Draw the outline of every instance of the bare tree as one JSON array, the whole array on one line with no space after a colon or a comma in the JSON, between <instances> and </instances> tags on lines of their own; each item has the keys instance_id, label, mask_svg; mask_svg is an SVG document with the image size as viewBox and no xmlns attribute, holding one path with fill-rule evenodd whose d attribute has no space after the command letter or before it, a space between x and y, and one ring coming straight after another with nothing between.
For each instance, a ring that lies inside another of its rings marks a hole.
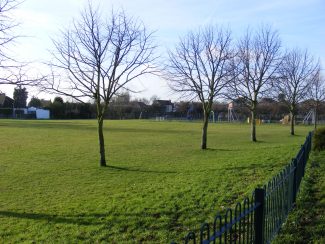
<instances>
[{"instance_id":1,"label":"bare tree","mask_svg":"<svg viewBox=\"0 0 325 244\"><path fill-rule=\"evenodd\" d=\"M17 60L13 57L14 55L11 50L17 39L22 36L16 34L15 30L20 25L12 16L13 11L20 5L22 1L18 0L0 0L0 69L1 73L0 80L0 85L37 85L43 77L35 77L31 78L28 74L29 70L30 70L29 63L25 63Z\"/></svg>"},{"instance_id":2,"label":"bare tree","mask_svg":"<svg viewBox=\"0 0 325 244\"><path fill-rule=\"evenodd\" d=\"M100 156L100 166L106 166L105 147L103 129L104 115L113 96L117 94L122 88L124 92L127 84L143 75L154 72L153 62L155 58L153 54L155 47L152 42L152 33L148 32L143 24L137 20L126 16L125 12L121 11L115 12L113 10L109 19L105 19L98 8L93 7L90 2L83 12L81 12L80 19L74 20L71 28L63 30L61 39L53 41L55 49L53 56L54 60L51 64L53 71L52 79L46 80L43 88L53 93L67 96L82 102L86 99L94 99L97 107L98 136L99 140Z\"/></svg>"},{"instance_id":3,"label":"bare tree","mask_svg":"<svg viewBox=\"0 0 325 244\"><path fill-rule=\"evenodd\" d=\"M290 113L291 127L291 135L295 135L294 128L295 123L295 119L297 112L297 108L298 104L307 98L309 92L312 85L313 80L318 68L318 65L309 54L307 50L294 49L290 51L287 51L284 56L282 64L278 71L279 71L279 75L278 79L275 84L279 91L284 96L284 100Z\"/></svg>"},{"instance_id":4,"label":"bare tree","mask_svg":"<svg viewBox=\"0 0 325 244\"><path fill-rule=\"evenodd\" d=\"M202 138L201 149L207 149L207 133L209 118L212 108L213 101L220 95L223 88L225 88L231 77L231 73L229 69L230 65L230 61L233 53L231 49L231 35L230 31L220 28L210 26L195 32L190 32L185 38L181 39L174 51L169 51L169 60L166 69L166 76L169 81L169 85L175 92L179 92L193 99L199 99L202 105L204 115L202 133Z\"/></svg>"},{"instance_id":5,"label":"bare tree","mask_svg":"<svg viewBox=\"0 0 325 244\"><path fill-rule=\"evenodd\" d=\"M12 57L9 57L7 53L8 53L9 46L13 43L18 36L14 34L13 29L18 26L18 24L11 16L12 11L20 4L20 2L16 0L0 0L0 66L2 67L6 63L11 60L12 60Z\"/></svg>"},{"instance_id":6,"label":"bare tree","mask_svg":"<svg viewBox=\"0 0 325 244\"><path fill-rule=\"evenodd\" d=\"M281 43L277 32L272 30L270 26L263 26L252 34L252 32L248 30L246 34L239 40L237 47L237 54L233 60L233 70L235 79L234 80L229 87L228 92L228 97L233 100L239 98L240 98L244 105L248 107L251 113L251 139L253 142L257 141L256 136L256 111L259 99L264 95L270 91L272 80L273 80L281 62L281 58L280 51Z\"/></svg>"},{"instance_id":7,"label":"bare tree","mask_svg":"<svg viewBox=\"0 0 325 244\"><path fill-rule=\"evenodd\" d=\"M2 74L0 78L0 84L16 84L21 83L13 74L11 69L16 68L17 64L9 52L10 48L18 37L19 36L15 35L13 30L19 25L11 16L12 11L21 3L16 0L0 0L0 68Z\"/></svg>"},{"instance_id":8,"label":"bare tree","mask_svg":"<svg viewBox=\"0 0 325 244\"><path fill-rule=\"evenodd\" d=\"M311 98L313 102L314 112L314 128L316 131L317 127L318 117L320 103L325 101L325 81L324 77L321 72L321 68L319 66L316 72L310 89L309 88L310 93L309 93Z\"/></svg>"}]
</instances>

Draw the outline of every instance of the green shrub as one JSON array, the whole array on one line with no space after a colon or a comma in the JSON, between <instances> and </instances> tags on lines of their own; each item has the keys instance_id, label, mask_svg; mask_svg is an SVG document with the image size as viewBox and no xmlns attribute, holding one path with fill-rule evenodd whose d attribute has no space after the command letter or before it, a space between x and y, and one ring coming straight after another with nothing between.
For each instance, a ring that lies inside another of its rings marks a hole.
<instances>
[{"instance_id":1,"label":"green shrub","mask_svg":"<svg viewBox=\"0 0 325 244\"><path fill-rule=\"evenodd\" d=\"M13 109L11 108L1 108L0 111L0 115L6 115L6 116L14 114L13 113Z\"/></svg>"},{"instance_id":2,"label":"green shrub","mask_svg":"<svg viewBox=\"0 0 325 244\"><path fill-rule=\"evenodd\" d=\"M320 151L325 150L325 127L323 127L318 129L314 132L313 145L313 150L318 151Z\"/></svg>"}]
</instances>

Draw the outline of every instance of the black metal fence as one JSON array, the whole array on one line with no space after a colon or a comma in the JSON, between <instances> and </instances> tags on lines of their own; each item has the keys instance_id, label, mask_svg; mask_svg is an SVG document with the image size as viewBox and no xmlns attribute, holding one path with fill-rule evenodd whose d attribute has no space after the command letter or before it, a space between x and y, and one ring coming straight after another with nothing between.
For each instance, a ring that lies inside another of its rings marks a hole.
<instances>
[{"instance_id":1,"label":"black metal fence","mask_svg":"<svg viewBox=\"0 0 325 244\"><path fill-rule=\"evenodd\" d=\"M184 239L185 243L200 243L204 244L213 243L255 243L259 244L270 243L274 238L282 225L286 219L288 214L295 204L297 193L299 190L300 184L305 172L305 167L311 150L312 132L310 132L296 157L277 175L262 188L256 188L251 197L246 197L242 203L237 203L234 209L227 209L224 215L217 214L213 223L204 223L198 232L190 231Z\"/></svg>"}]
</instances>

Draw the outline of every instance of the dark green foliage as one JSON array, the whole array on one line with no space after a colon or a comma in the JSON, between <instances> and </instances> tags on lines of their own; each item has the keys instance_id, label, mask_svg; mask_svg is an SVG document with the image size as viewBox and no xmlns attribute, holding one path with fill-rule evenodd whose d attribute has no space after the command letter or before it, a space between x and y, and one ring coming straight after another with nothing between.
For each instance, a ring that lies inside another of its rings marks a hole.
<instances>
[{"instance_id":1,"label":"dark green foliage","mask_svg":"<svg viewBox=\"0 0 325 244\"><path fill-rule=\"evenodd\" d=\"M314 133L313 146L313 150L317 151L321 151L325 149L325 127L324 127L317 129Z\"/></svg>"},{"instance_id":2,"label":"dark green foliage","mask_svg":"<svg viewBox=\"0 0 325 244\"><path fill-rule=\"evenodd\" d=\"M67 102L63 104L64 106L64 115L60 118L71 119L86 119L95 118L96 116L96 106L95 104L87 103L81 103Z\"/></svg>"},{"instance_id":3,"label":"dark green foliage","mask_svg":"<svg viewBox=\"0 0 325 244\"><path fill-rule=\"evenodd\" d=\"M80 116L79 118L85 119L89 119L95 116L96 112L95 111L94 105L90 103L83 103L85 104L80 104L80 108L79 106L80 111L79 116Z\"/></svg>"},{"instance_id":4,"label":"dark green foliage","mask_svg":"<svg viewBox=\"0 0 325 244\"><path fill-rule=\"evenodd\" d=\"M13 97L14 101L14 107L17 108L25 108L27 103L28 93L26 90L26 88L21 88L23 87L19 86L14 89Z\"/></svg>"},{"instance_id":5,"label":"dark green foliage","mask_svg":"<svg viewBox=\"0 0 325 244\"><path fill-rule=\"evenodd\" d=\"M36 97L32 97L32 98L28 104L29 107L33 107L40 108L41 106L41 100Z\"/></svg>"},{"instance_id":6,"label":"dark green foliage","mask_svg":"<svg viewBox=\"0 0 325 244\"><path fill-rule=\"evenodd\" d=\"M7 118L11 116L12 116L13 112L13 109L11 108L0 108L0 117L4 117Z\"/></svg>"},{"instance_id":7,"label":"dark green foliage","mask_svg":"<svg viewBox=\"0 0 325 244\"><path fill-rule=\"evenodd\" d=\"M62 97L55 97L54 100L54 102L57 102L63 104L64 102Z\"/></svg>"},{"instance_id":8,"label":"dark green foliage","mask_svg":"<svg viewBox=\"0 0 325 244\"><path fill-rule=\"evenodd\" d=\"M59 100L60 97L56 97L54 100L54 102L50 104L51 117L54 119L64 119L65 117L65 111L66 107L64 103Z\"/></svg>"}]
</instances>

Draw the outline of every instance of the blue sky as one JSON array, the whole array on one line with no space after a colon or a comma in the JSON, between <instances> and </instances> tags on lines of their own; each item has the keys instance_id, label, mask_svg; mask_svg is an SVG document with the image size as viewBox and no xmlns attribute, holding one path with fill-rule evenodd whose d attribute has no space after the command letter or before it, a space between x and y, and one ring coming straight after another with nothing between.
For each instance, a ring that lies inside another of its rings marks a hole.
<instances>
[{"instance_id":1,"label":"blue sky","mask_svg":"<svg viewBox=\"0 0 325 244\"><path fill-rule=\"evenodd\" d=\"M177 43L178 39L189 31L210 23L225 26L229 26L233 33L234 39L238 38L248 27L255 28L263 24L269 24L279 32L284 48L308 48L311 54L320 59L323 64L325 63L325 0L319 0L230 0L176 0L172 1L160 0L109 0L95 1L99 3L104 13L110 13L112 8L123 8L129 15L140 18L148 28L155 31L156 40L160 46L159 52L163 54ZM85 6L86 0L26 0L15 12L14 17L22 23L17 32L28 37L21 38L14 47L14 52L19 59L27 61L32 60L36 62L50 58L48 50L52 49L51 38L57 38L60 28L69 26L73 17L77 17L80 10ZM158 78L147 77L138 84L132 84L133 88L144 91L136 96L149 98L153 95L157 95L162 99L176 99L175 95L171 94L167 87L166 82ZM0 89L11 96L13 88L1 87ZM39 97L46 97L42 93Z\"/></svg>"}]
</instances>

